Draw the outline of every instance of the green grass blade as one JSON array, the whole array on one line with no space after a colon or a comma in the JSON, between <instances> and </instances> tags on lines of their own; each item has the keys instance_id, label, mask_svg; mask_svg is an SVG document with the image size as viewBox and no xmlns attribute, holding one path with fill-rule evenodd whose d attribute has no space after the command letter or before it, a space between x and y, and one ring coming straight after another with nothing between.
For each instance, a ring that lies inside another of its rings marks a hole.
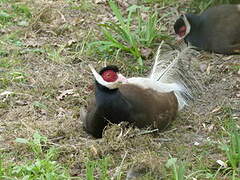
<instances>
[{"instance_id":1,"label":"green grass blade","mask_svg":"<svg viewBox=\"0 0 240 180\"><path fill-rule=\"evenodd\" d=\"M122 26L124 27L125 26L124 19L120 11L115 2L116 1L110 0L109 3L110 6L114 14L117 18L121 25Z\"/></svg>"},{"instance_id":2,"label":"green grass blade","mask_svg":"<svg viewBox=\"0 0 240 180\"><path fill-rule=\"evenodd\" d=\"M119 35L121 35L119 36L128 43L130 42L129 33L127 32L123 29L117 24L112 22L111 21L109 26L109 24L103 24L99 25L102 26L106 28L108 28L112 30Z\"/></svg>"}]
</instances>

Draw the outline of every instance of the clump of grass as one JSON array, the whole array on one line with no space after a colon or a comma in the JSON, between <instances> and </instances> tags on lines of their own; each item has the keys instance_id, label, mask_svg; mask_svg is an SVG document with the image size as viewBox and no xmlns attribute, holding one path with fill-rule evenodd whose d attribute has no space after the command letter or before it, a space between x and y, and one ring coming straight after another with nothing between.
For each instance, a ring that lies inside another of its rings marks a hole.
<instances>
[{"instance_id":1,"label":"clump of grass","mask_svg":"<svg viewBox=\"0 0 240 180\"><path fill-rule=\"evenodd\" d=\"M5 3L9 3L11 4L11 8L9 8L6 10L0 10L0 27L7 27L5 26L16 24L22 26L27 26L28 24L27 20L31 18L32 16L32 14L29 7L25 4L2 0L0 1L0 5Z\"/></svg>"},{"instance_id":2,"label":"clump of grass","mask_svg":"<svg viewBox=\"0 0 240 180\"><path fill-rule=\"evenodd\" d=\"M12 21L13 17L11 14L4 10L0 10L0 27L1 27L6 24L7 24Z\"/></svg>"},{"instance_id":3,"label":"clump of grass","mask_svg":"<svg viewBox=\"0 0 240 180\"><path fill-rule=\"evenodd\" d=\"M54 179L52 180L59 179L70 179L70 175L68 174L67 170L55 161L55 160L58 155L58 150L54 147L52 147L46 151L43 150L43 145L47 143L47 137L43 136L38 133L34 133L33 138L30 140L22 138L18 138L17 137L16 142L27 145L29 148L31 152L33 152L34 156L34 160L27 160L26 163L18 165L14 164L14 163L5 167L4 164L3 157L0 158L0 179L14 179L12 178L19 179Z\"/></svg>"},{"instance_id":4,"label":"clump of grass","mask_svg":"<svg viewBox=\"0 0 240 180\"><path fill-rule=\"evenodd\" d=\"M122 13L114 1L110 0L109 4L118 22L117 23L109 22L104 24L100 24L101 30L104 36L105 40L101 41L97 41L90 44L90 46L96 46L102 52L108 52L119 53L119 51L123 51L131 54L137 61L142 67L143 63L143 54L141 51L142 48L149 48L153 47L157 39L162 39L167 38L167 36L159 33L160 30L157 29L158 19L157 14L155 13L149 16L147 20L145 20L141 17L140 12L141 10L149 12L149 8L142 6L133 5L127 9L128 13L127 18L123 17ZM133 28L132 24L136 24L135 28ZM134 20L134 14L136 14L136 18Z\"/></svg>"},{"instance_id":5,"label":"clump of grass","mask_svg":"<svg viewBox=\"0 0 240 180\"><path fill-rule=\"evenodd\" d=\"M13 4L12 7L14 12L18 15L22 15L27 18L31 18L32 16L31 12L28 6L24 4Z\"/></svg>"},{"instance_id":6,"label":"clump of grass","mask_svg":"<svg viewBox=\"0 0 240 180\"><path fill-rule=\"evenodd\" d=\"M83 0L79 2L71 1L69 1L70 6L71 4L70 9L71 9L83 11L92 11L94 8L93 4L90 2L86 0Z\"/></svg>"},{"instance_id":7,"label":"clump of grass","mask_svg":"<svg viewBox=\"0 0 240 180\"><path fill-rule=\"evenodd\" d=\"M230 139L230 143L228 144L222 144L220 148L224 151L227 157L227 164L229 165L230 169L232 172L232 179L236 179L234 178L238 175L236 174L240 174L240 168L239 170L240 164L240 133L236 130L235 130L229 134Z\"/></svg>"},{"instance_id":8,"label":"clump of grass","mask_svg":"<svg viewBox=\"0 0 240 180\"><path fill-rule=\"evenodd\" d=\"M111 178L110 177L108 173L109 161L109 159L107 158L103 158L103 159L92 161L90 161L86 162L86 179L90 180L94 180L96 176L95 174L97 170L98 171L99 177L99 179L103 180L107 180Z\"/></svg>"},{"instance_id":9,"label":"clump of grass","mask_svg":"<svg viewBox=\"0 0 240 180\"><path fill-rule=\"evenodd\" d=\"M184 163L177 160L177 158L173 158L171 157L167 162L165 166L169 169L172 169L173 175L172 174L172 179L177 180L183 180L186 178L184 177L185 171L185 165Z\"/></svg>"},{"instance_id":10,"label":"clump of grass","mask_svg":"<svg viewBox=\"0 0 240 180\"><path fill-rule=\"evenodd\" d=\"M158 3L162 5L163 6L171 4L176 3L176 0L142 0L143 3L149 3L154 4Z\"/></svg>"},{"instance_id":11,"label":"clump of grass","mask_svg":"<svg viewBox=\"0 0 240 180\"><path fill-rule=\"evenodd\" d=\"M239 2L239 0L192 0L191 4L190 5L191 8L193 12L198 13L198 12L202 12L208 8L214 6L222 4L238 4Z\"/></svg>"}]
</instances>

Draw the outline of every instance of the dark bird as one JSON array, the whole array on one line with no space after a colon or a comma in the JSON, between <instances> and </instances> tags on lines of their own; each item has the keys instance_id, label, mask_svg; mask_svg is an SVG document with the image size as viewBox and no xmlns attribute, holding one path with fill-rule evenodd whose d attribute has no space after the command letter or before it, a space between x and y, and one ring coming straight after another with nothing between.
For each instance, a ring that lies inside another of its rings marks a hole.
<instances>
[{"instance_id":1,"label":"dark bird","mask_svg":"<svg viewBox=\"0 0 240 180\"><path fill-rule=\"evenodd\" d=\"M165 128L175 119L177 112L185 106L191 98L191 91L182 80L184 78L176 78L178 73L174 69L178 62L179 56L179 51L173 61L168 66L162 64L159 60L160 46L151 73L148 77L140 77L126 78L121 74L119 73L119 69L115 66L110 66L104 67L98 74L96 71L91 65L89 66L95 78L95 96L89 106L85 115L81 113L84 119L84 126L87 132L97 138L101 138L104 129L109 122L117 124L124 121L128 122L139 128L147 128L145 127L157 128L161 130Z\"/></svg>"},{"instance_id":2,"label":"dark bird","mask_svg":"<svg viewBox=\"0 0 240 180\"><path fill-rule=\"evenodd\" d=\"M181 15L179 19L177 19L174 25L174 29L178 40L184 39L186 43L190 43L190 45L194 46L200 50L204 50L217 53L224 54L240 54L240 4L236 5L231 4L222 5L213 7L208 9L199 15L189 14Z\"/></svg>"}]
</instances>

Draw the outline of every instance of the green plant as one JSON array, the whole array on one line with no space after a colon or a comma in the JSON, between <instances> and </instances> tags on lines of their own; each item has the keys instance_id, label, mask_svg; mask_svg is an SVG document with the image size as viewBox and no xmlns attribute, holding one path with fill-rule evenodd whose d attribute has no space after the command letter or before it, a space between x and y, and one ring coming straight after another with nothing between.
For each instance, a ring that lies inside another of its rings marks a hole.
<instances>
[{"instance_id":1,"label":"green plant","mask_svg":"<svg viewBox=\"0 0 240 180\"><path fill-rule=\"evenodd\" d=\"M26 76L26 74L22 72L13 71L15 72L10 72L9 75L10 76L12 81L17 82L23 82L23 83L27 81Z\"/></svg>"},{"instance_id":2,"label":"green plant","mask_svg":"<svg viewBox=\"0 0 240 180\"><path fill-rule=\"evenodd\" d=\"M13 16L9 14L9 13L4 10L0 10L0 24L1 26L6 24L12 20L13 18Z\"/></svg>"},{"instance_id":3,"label":"green plant","mask_svg":"<svg viewBox=\"0 0 240 180\"><path fill-rule=\"evenodd\" d=\"M192 11L196 13L197 12L202 12L208 8L212 6L214 6L222 4L238 4L239 2L239 0L192 0L191 4L190 5L191 8L189 8L193 10Z\"/></svg>"},{"instance_id":4,"label":"green plant","mask_svg":"<svg viewBox=\"0 0 240 180\"><path fill-rule=\"evenodd\" d=\"M168 168L172 168L173 174L172 178L175 180L184 180L185 166L183 162L178 162L177 158L173 158L171 157L167 162L165 166Z\"/></svg>"},{"instance_id":5,"label":"green plant","mask_svg":"<svg viewBox=\"0 0 240 180\"><path fill-rule=\"evenodd\" d=\"M224 151L226 155L228 160L227 161L228 165L232 168L233 180L238 172L239 173L240 173L239 169L240 161L240 135L238 131L236 130L235 130L229 134L230 138L230 143L228 144L221 144L220 148Z\"/></svg>"},{"instance_id":6,"label":"green plant","mask_svg":"<svg viewBox=\"0 0 240 180\"><path fill-rule=\"evenodd\" d=\"M28 18L30 18L32 15L30 10L28 6L24 4L13 4L12 7L15 13L19 15L22 15Z\"/></svg>"},{"instance_id":7,"label":"green plant","mask_svg":"<svg viewBox=\"0 0 240 180\"><path fill-rule=\"evenodd\" d=\"M35 159L24 164L20 165L13 166L11 170L10 175L18 178L29 179L46 179L51 180L70 179L70 177L65 168L63 167L55 161L54 160L58 155L58 150L54 147L50 147L48 150L44 151L43 147L47 142L47 137L43 136L37 132L33 134L33 138L30 140L23 138L18 138L17 137L16 142L24 144L26 144L31 150L34 153Z\"/></svg>"},{"instance_id":8,"label":"green plant","mask_svg":"<svg viewBox=\"0 0 240 180\"><path fill-rule=\"evenodd\" d=\"M50 60L58 63L63 62L64 58L61 54L64 50L65 46L62 46L57 49L50 48L46 50L47 52L48 57Z\"/></svg>"},{"instance_id":9,"label":"green plant","mask_svg":"<svg viewBox=\"0 0 240 180\"><path fill-rule=\"evenodd\" d=\"M158 21L156 13L150 15L148 19L144 20L140 15L140 10L149 11L149 8L142 6L133 5L127 9L128 13L127 19L123 17L121 12L113 0L109 0L109 4L114 14L118 21L118 23L110 22L104 24L100 24L101 29L106 40L101 41L97 41L90 44L90 46L96 46L102 51L106 51L111 52L113 51L119 53L119 51L124 51L129 53L134 56L134 57L141 66L143 65L142 57L141 48L152 47L157 38L166 38L166 36L158 34L157 25ZM133 28L132 24L136 24L136 29ZM133 14L138 14L134 20Z\"/></svg>"},{"instance_id":10,"label":"green plant","mask_svg":"<svg viewBox=\"0 0 240 180\"><path fill-rule=\"evenodd\" d=\"M100 179L102 180L106 180L110 178L108 174L109 159L107 158L103 158L105 159L102 159L94 161L90 161L86 162L86 176L87 180L92 180L96 179L94 177L94 172L97 171L100 175Z\"/></svg>"},{"instance_id":11,"label":"green plant","mask_svg":"<svg viewBox=\"0 0 240 180\"><path fill-rule=\"evenodd\" d=\"M18 138L17 137L16 142L25 144L29 146L30 148L34 153L37 158L39 158L43 156L43 153L42 144L45 144L47 141L47 137L41 135L37 132L33 134L33 138L34 139L30 140L23 138Z\"/></svg>"},{"instance_id":12,"label":"green plant","mask_svg":"<svg viewBox=\"0 0 240 180\"><path fill-rule=\"evenodd\" d=\"M151 4L155 3L154 4L158 3L162 5L163 6L171 4L176 3L176 0L142 0L143 3L153 3Z\"/></svg>"}]
</instances>

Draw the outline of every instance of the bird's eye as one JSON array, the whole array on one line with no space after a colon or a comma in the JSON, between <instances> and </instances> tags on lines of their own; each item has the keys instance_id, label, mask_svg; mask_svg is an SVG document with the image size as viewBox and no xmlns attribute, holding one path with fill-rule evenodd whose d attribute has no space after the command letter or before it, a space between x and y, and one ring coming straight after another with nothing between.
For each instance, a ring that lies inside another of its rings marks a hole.
<instances>
[{"instance_id":1,"label":"bird's eye","mask_svg":"<svg viewBox=\"0 0 240 180\"><path fill-rule=\"evenodd\" d=\"M117 73L112 70L107 70L102 73L102 77L105 81L109 82L113 82L117 80L118 76L117 77Z\"/></svg>"}]
</instances>

